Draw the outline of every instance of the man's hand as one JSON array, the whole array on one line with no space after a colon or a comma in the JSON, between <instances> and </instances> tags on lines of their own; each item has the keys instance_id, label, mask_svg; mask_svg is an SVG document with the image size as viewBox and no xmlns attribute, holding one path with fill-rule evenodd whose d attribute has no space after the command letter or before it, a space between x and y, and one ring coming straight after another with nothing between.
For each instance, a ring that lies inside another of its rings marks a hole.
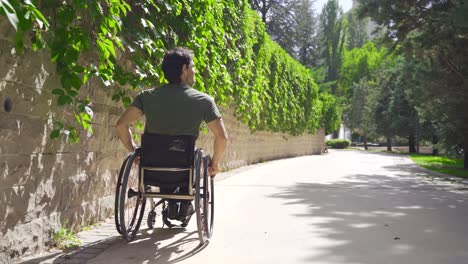
<instances>
[{"instance_id":1,"label":"man's hand","mask_svg":"<svg viewBox=\"0 0 468 264\"><path fill-rule=\"evenodd\" d=\"M215 177L219 170L218 168L218 164L213 164L213 163L209 165L208 170L209 175L213 178Z\"/></svg>"},{"instance_id":2,"label":"man's hand","mask_svg":"<svg viewBox=\"0 0 468 264\"><path fill-rule=\"evenodd\" d=\"M136 156L133 162L134 164L134 165L138 166L140 162L140 156Z\"/></svg>"}]
</instances>

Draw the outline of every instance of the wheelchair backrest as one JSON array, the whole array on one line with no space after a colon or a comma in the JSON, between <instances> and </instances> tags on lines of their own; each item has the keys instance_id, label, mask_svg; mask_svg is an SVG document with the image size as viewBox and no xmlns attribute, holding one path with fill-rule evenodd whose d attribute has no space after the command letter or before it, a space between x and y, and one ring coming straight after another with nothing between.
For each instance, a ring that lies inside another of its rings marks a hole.
<instances>
[{"instance_id":1,"label":"wheelchair backrest","mask_svg":"<svg viewBox=\"0 0 468 264\"><path fill-rule=\"evenodd\" d=\"M166 167L185 168L193 166L194 153L196 137L188 135L167 135L146 133L142 135L141 148L141 157L140 164L144 167Z\"/></svg>"}]
</instances>

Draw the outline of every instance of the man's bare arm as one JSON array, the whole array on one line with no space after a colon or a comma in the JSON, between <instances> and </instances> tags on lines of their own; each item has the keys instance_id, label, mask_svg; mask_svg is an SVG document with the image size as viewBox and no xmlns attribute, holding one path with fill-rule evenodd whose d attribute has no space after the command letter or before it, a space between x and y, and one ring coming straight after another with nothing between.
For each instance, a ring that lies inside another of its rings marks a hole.
<instances>
[{"instance_id":1,"label":"man's bare arm","mask_svg":"<svg viewBox=\"0 0 468 264\"><path fill-rule=\"evenodd\" d=\"M139 119L143 114L141 110L136 107L132 106L129 106L119 119L116 124L116 128L119 138L126 148L127 150L132 151L133 151L136 145L135 144L133 140L132 132L130 129L130 124L135 121Z\"/></svg>"},{"instance_id":2,"label":"man's bare arm","mask_svg":"<svg viewBox=\"0 0 468 264\"><path fill-rule=\"evenodd\" d=\"M225 128L224 123L222 118L219 118L207 123L208 127L215 137L214 142L214 153L212 159L212 163L209 169L209 174L213 177L218 173L219 167L218 169L219 163L224 153L227 143L228 137L227 132Z\"/></svg>"}]
</instances>

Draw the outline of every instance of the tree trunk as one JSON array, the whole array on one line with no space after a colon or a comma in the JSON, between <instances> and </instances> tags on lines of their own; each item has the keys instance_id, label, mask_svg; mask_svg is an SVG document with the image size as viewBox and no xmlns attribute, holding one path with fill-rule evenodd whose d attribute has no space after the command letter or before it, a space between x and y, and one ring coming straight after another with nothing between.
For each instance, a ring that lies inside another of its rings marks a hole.
<instances>
[{"instance_id":1,"label":"tree trunk","mask_svg":"<svg viewBox=\"0 0 468 264\"><path fill-rule=\"evenodd\" d=\"M364 148L367 152L368 149L368 146L367 135L365 134L363 136Z\"/></svg>"},{"instance_id":2,"label":"tree trunk","mask_svg":"<svg viewBox=\"0 0 468 264\"><path fill-rule=\"evenodd\" d=\"M463 80L464 96L464 117L463 115L464 125L463 129L464 133L463 141L464 165L464 169L468 171L468 153L467 155L468 149L468 79L466 76Z\"/></svg>"},{"instance_id":3,"label":"tree trunk","mask_svg":"<svg viewBox=\"0 0 468 264\"><path fill-rule=\"evenodd\" d=\"M464 155L464 169L467 170L468 170L468 153L467 155L468 149L468 128L465 128L464 137L464 149L463 147Z\"/></svg>"},{"instance_id":4,"label":"tree trunk","mask_svg":"<svg viewBox=\"0 0 468 264\"><path fill-rule=\"evenodd\" d=\"M416 143L415 136L412 134L410 134L408 140L409 149L409 153L415 153L417 152L416 147Z\"/></svg>"},{"instance_id":5,"label":"tree trunk","mask_svg":"<svg viewBox=\"0 0 468 264\"><path fill-rule=\"evenodd\" d=\"M416 137L415 141L416 147L415 145L416 149L416 153L420 153L420 130L419 117L417 118L416 129Z\"/></svg>"},{"instance_id":6,"label":"tree trunk","mask_svg":"<svg viewBox=\"0 0 468 264\"><path fill-rule=\"evenodd\" d=\"M438 153L438 149L437 147L433 147L432 154L432 155L436 156L440 153ZM437 136L433 136L432 142L434 146L435 145L439 142L438 141Z\"/></svg>"},{"instance_id":7,"label":"tree trunk","mask_svg":"<svg viewBox=\"0 0 468 264\"><path fill-rule=\"evenodd\" d=\"M392 141L390 137L387 137L387 151L390 151L388 152L392 151L392 144L391 146L392 142Z\"/></svg>"}]
</instances>

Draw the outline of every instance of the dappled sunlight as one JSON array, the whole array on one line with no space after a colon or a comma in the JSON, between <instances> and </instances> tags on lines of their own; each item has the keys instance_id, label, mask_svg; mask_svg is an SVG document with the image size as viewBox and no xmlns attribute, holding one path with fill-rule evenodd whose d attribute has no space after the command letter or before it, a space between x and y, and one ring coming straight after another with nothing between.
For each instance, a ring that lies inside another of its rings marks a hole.
<instances>
[{"instance_id":1,"label":"dappled sunlight","mask_svg":"<svg viewBox=\"0 0 468 264\"><path fill-rule=\"evenodd\" d=\"M418 240L430 240L433 246L451 242L438 241L440 233L451 229L451 227L442 228L431 223L417 223L418 219L428 217L435 221L443 215L443 210L450 210L454 206L453 201L465 202L462 198L453 193L445 193L444 189L439 190L430 186L421 185L422 191L411 185L408 190L402 188L378 188L373 184L368 185L366 189L358 188L349 183L336 182L332 187L328 184L298 183L294 186L288 186L270 197L283 200L285 204L303 204L307 206L307 210L301 214L294 214L294 217L301 217L310 227L308 231L310 236L320 241L320 245L314 246L305 262L323 261L329 263L357 263L370 264L379 263L382 256L392 257L391 263L409 263L404 260L421 253L422 247ZM460 223L466 218L465 212L460 212L460 219L450 220ZM453 240L458 241L464 236L461 234ZM370 175L368 177L383 177L383 175ZM382 252L377 255L365 252ZM458 245L459 250L463 249L463 245ZM439 196L438 200L430 199ZM359 178L363 176L352 175Z\"/></svg>"},{"instance_id":2,"label":"dappled sunlight","mask_svg":"<svg viewBox=\"0 0 468 264\"><path fill-rule=\"evenodd\" d=\"M307 224L308 228L304 230L312 241L319 241L310 246L310 252L303 262L310 263L353 263L370 264L381 263L385 258L388 263L413 263L413 259L423 263L444 263L441 257L436 257L439 251L459 253L453 257L456 258L468 253L463 243L467 234L466 229L460 230L468 217L466 207L468 192L460 190L464 185L459 183L427 180L427 172L420 170L401 155L387 154L364 154L366 166L362 165L368 172L364 172L359 166L354 166L352 159L362 158L362 155L351 156L348 152L341 152L340 157L349 160L338 168L333 168L333 172L338 174L332 177L315 175L307 181L297 181L291 185L277 188L277 192L271 194L268 198L280 200L285 206L302 205L306 208L302 213L296 213L290 216L299 218ZM393 157L379 162L379 157ZM444 215L452 215L449 220ZM447 225L439 224L446 221Z\"/></svg>"},{"instance_id":3,"label":"dappled sunlight","mask_svg":"<svg viewBox=\"0 0 468 264\"><path fill-rule=\"evenodd\" d=\"M376 225L375 223L359 223L355 224L350 224L349 226L353 228L363 229L372 227Z\"/></svg>"},{"instance_id":4,"label":"dappled sunlight","mask_svg":"<svg viewBox=\"0 0 468 264\"><path fill-rule=\"evenodd\" d=\"M167 228L156 228L152 230L144 229L140 231L132 242L127 242L123 239L119 237L119 242L113 244L111 252L107 251L93 259L86 263L104 263L111 258L114 263L176 263L191 257L204 249L208 245L201 246L196 231L187 231L186 229L178 228L171 229Z\"/></svg>"}]
</instances>

